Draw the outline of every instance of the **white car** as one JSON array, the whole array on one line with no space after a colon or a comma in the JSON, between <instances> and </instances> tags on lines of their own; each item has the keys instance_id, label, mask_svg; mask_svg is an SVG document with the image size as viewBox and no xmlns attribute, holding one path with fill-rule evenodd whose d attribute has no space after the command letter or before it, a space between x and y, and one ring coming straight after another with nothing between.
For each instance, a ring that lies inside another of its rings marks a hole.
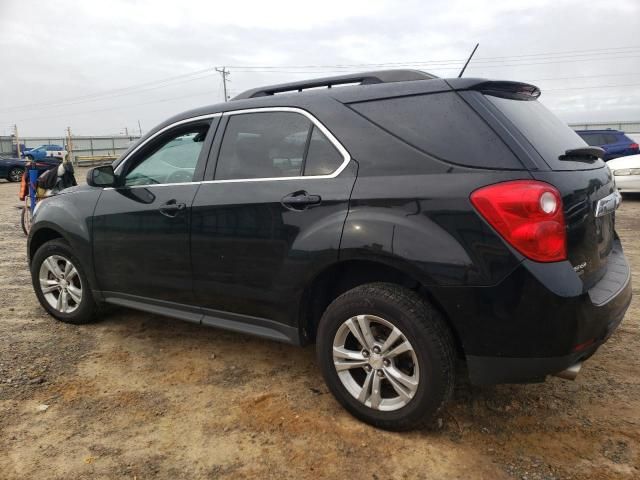
<instances>
[{"instance_id":1,"label":"white car","mask_svg":"<svg viewBox=\"0 0 640 480\"><path fill-rule=\"evenodd\" d=\"M640 192L640 154L617 158L609 161L607 163L614 176L616 186L621 193Z\"/></svg>"}]
</instances>

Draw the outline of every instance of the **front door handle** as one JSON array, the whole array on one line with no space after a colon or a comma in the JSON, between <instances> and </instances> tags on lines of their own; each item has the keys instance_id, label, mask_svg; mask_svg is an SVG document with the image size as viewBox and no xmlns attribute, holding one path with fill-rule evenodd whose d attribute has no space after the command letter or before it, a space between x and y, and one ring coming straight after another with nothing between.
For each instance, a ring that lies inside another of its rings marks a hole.
<instances>
[{"instance_id":1,"label":"front door handle","mask_svg":"<svg viewBox=\"0 0 640 480\"><path fill-rule=\"evenodd\" d=\"M318 195L313 195L309 194L305 191L299 191L290 194L282 198L281 203L287 208L291 210L305 210L308 206L317 205L321 203L321 197Z\"/></svg>"},{"instance_id":2,"label":"front door handle","mask_svg":"<svg viewBox=\"0 0 640 480\"><path fill-rule=\"evenodd\" d=\"M171 218L177 216L179 212L186 208L186 204L182 203L177 203L175 199L172 199L167 202L159 207L160 213L166 216Z\"/></svg>"}]
</instances>

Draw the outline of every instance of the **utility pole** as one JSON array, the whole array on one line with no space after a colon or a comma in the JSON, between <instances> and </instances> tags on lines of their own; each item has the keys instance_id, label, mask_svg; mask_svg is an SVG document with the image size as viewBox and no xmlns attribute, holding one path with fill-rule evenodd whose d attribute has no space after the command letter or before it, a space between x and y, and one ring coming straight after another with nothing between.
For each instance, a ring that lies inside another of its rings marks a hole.
<instances>
[{"instance_id":1,"label":"utility pole","mask_svg":"<svg viewBox=\"0 0 640 480\"><path fill-rule=\"evenodd\" d=\"M125 126L124 128L125 136L129 137L128 127Z\"/></svg>"},{"instance_id":2,"label":"utility pole","mask_svg":"<svg viewBox=\"0 0 640 480\"><path fill-rule=\"evenodd\" d=\"M17 153L17 157L20 158L21 158L21 150L19 136L17 124L14 124L14 131L16 143Z\"/></svg>"},{"instance_id":3,"label":"utility pole","mask_svg":"<svg viewBox=\"0 0 640 480\"><path fill-rule=\"evenodd\" d=\"M140 120L138 120L139 134L140 137L142 137L142 130Z\"/></svg>"},{"instance_id":4,"label":"utility pole","mask_svg":"<svg viewBox=\"0 0 640 480\"><path fill-rule=\"evenodd\" d=\"M70 127L67 127L67 155L68 161L70 161L73 165L73 146L72 135Z\"/></svg>"},{"instance_id":5,"label":"utility pole","mask_svg":"<svg viewBox=\"0 0 640 480\"><path fill-rule=\"evenodd\" d=\"M228 101L227 90L227 77L230 73L230 71L226 69L225 65L221 68L214 68L217 72L221 73L222 77L223 84L224 100L226 102Z\"/></svg>"}]
</instances>

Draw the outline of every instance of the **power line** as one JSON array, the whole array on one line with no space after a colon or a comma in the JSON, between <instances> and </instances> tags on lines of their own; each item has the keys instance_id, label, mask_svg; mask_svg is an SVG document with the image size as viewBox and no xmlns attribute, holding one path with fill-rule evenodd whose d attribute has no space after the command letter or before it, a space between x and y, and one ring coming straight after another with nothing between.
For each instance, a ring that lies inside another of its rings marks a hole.
<instances>
[{"instance_id":1,"label":"power line","mask_svg":"<svg viewBox=\"0 0 640 480\"><path fill-rule=\"evenodd\" d=\"M86 101L93 101L114 96L119 96L138 92L140 90L148 90L170 86L206 77L213 74L211 67L203 70L196 71L181 75L143 83L115 89L107 90L97 93L80 96L66 98L53 101L28 104L0 108L1 111L21 109L40 108L47 106L58 106L66 104L82 103ZM189 78L206 72L210 73L194 79ZM181 79L187 80L177 81Z\"/></svg>"},{"instance_id":2,"label":"power line","mask_svg":"<svg viewBox=\"0 0 640 480\"><path fill-rule=\"evenodd\" d=\"M613 88L632 87L636 87L640 86L640 83L633 83L631 84L622 84L604 85L590 86L578 87L574 87L556 88L543 90L543 94L545 92L561 91L574 90L598 89L603 88Z\"/></svg>"},{"instance_id":3,"label":"power line","mask_svg":"<svg viewBox=\"0 0 640 480\"><path fill-rule=\"evenodd\" d=\"M331 71L323 70L319 66L314 70L308 70L312 66L265 67L233 67L235 72L250 73L328 73L332 72L341 73L357 68L368 67L392 67L397 68L402 67L421 68L419 67L429 68L429 70L458 70L465 60L461 60L453 64L449 63L445 64L435 64L423 62L396 63L390 64L355 64L345 68L326 66L326 68L334 68ZM628 55L607 56L602 58L539 59L542 61L534 62L506 63L501 62L487 63L480 64L480 59L477 60L470 66L476 70L486 68L518 67L527 66L553 64L611 60L634 59L640 57L640 51L638 54Z\"/></svg>"},{"instance_id":4,"label":"power line","mask_svg":"<svg viewBox=\"0 0 640 480\"><path fill-rule=\"evenodd\" d=\"M171 83L171 84L151 86L146 88L142 88L134 91L117 93L102 97L68 102L61 102L54 105L43 105L43 106L24 108L0 109L0 112L10 112L18 110L26 110L58 108L63 107L87 103L95 102L118 97L137 94L158 89L182 85L186 83L208 78L213 74L211 73L206 75L194 78L190 78L177 82Z\"/></svg>"},{"instance_id":5,"label":"power line","mask_svg":"<svg viewBox=\"0 0 640 480\"><path fill-rule=\"evenodd\" d=\"M590 78L613 77L635 76L640 75L640 72L629 72L627 73L618 73L608 74L588 75L581 76L561 77L554 77L534 79L530 79L527 81L534 82L545 81L568 80L576 80Z\"/></svg>"},{"instance_id":6,"label":"power line","mask_svg":"<svg viewBox=\"0 0 640 480\"><path fill-rule=\"evenodd\" d=\"M519 67L550 64L629 59L639 58L640 45L623 47L555 52L544 52L529 54L480 58L474 61L471 68L477 72L491 68ZM152 81L90 94L47 102L0 108L3 112L40 108L63 107L180 85L185 83L208 78L217 72L222 74L222 88L225 92L225 101L228 97L226 78L229 74L228 67L216 68L212 67L196 71ZM416 62L393 62L325 65L254 65L234 66L234 72L247 73L315 74L345 73L349 69L357 69L369 67L397 67L426 68L437 71L458 70L465 60L427 60ZM208 94L209 92L199 93L116 107L66 114L58 114L45 117L41 116L23 119L27 120L57 117L121 109L136 106L146 105ZM572 80L612 76L632 76L640 73L593 75L544 78L531 81ZM640 84L625 84L559 88L544 90L548 92L567 90L582 90L606 88L632 87Z\"/></svg>"},{"instance_id":7,"label":"power line","mask_svg":"<svg viewBox=\"0 0 640 480\"><path fill-rule=\"evenodd\" d=\"M457 64L463 63L466 59L442 59L440 60L431 60L400 62L396 62L345 64L305 65L284 65L280 66L258 65L232 65L228 68L241 69L278 69L282 68L297 69L306 69L315 68L319 69L332 68L341 69L341 68L364 67L395 66L416 65ZM550 52L533 54L491 57L481 57L473 62L481 62L500 63L506 61L520 61L519 59L525 60L531 57L548 57L548 59L555 59L566 56L598 56L603 55L636 53L640 50L640 46L632 46L607 49L582 50L558 52ZM627 50L625 51L614 51L616 50Z\"/></svg>"},{"instance_id":8,"label":"power line","mask_svg":"<svg viewBox=\"0 0 640 480\"><path fill-rule=\"evenodd\" d=\"M578 50L559 52L545 52L519 55L477 58L474 62L473 69L477 71L481 67L489 68L512 67L601 60L614 60L636 58L640 55L634 55L640 46L628 46L605 49ZM448 59L450 60L428 60L416 62L398 62L322 65L304 65L274 66L265 65L259 66L243 65L233 66L234 70L243 73L274 73L301 74L344 73L342 69L347 69L371 67L424 67L433 70L458 70L464 60ZM67 98L55 101L35 103L1 108L0 111L9 111L38 108L46 108L83 103L172 86L204 78L214 73L212 67L201 70L162 79L81 96ZM535 57L538 62L528 62ZM568 55L572 57L567 59L560 58ZM197 78L190 78L201 74L205 74ZM577 56L586 56L586 58L574 58ZM227 76L229 70L223 67ZM608 55L602 59L598 57L602 55ZM518 62L509 64L504 62Z\"/></svg>"},{"instance_id":9,"label":"power line","mask_svg":"<svg viewBox=\"0 0 640 480\"><path fill-rule=\"evenodd\" d=\"M215 90L213 91L209 91L169 98L164 98L160 100L120 106L102 109L91 110L79 112L67 113L45 116L40 116L21 119L17 121L24 121L42 119L65 117L69 117L107 111L118 110L134 107L167 102L187 98L213 94L214 93L219 94L219 90Z\"/></svg>"},{"instance_id":10,"label":"power line","mask_svg":"<svg viewBox=\"0 0 640 480\"><path fill-rule=\"evenodd\" d=\"M611 60L634 59L640 57L640 55L632 55L628 56L610 56L603 58L596 59L590 58L568 59L548 61L509 64L505 63L487 64L475 65L476 61L470 68L477 72L484 69L511 67L523 67L539 65L556 64L561 63L561 64L581 62ZM338 70L296 70L294 66L287 70L234 68L234 72L245 73L308 74L343 74L356 69L354 64L354 68ZM403 64L393 64L394 68L406 67L409 68L424 68L430 71L458 71L462 65L462 61L454 66L433 66L421 63ZM388 67L391 65L385 64L363 64L358 67Z\"/></svg>"}]
</instances>

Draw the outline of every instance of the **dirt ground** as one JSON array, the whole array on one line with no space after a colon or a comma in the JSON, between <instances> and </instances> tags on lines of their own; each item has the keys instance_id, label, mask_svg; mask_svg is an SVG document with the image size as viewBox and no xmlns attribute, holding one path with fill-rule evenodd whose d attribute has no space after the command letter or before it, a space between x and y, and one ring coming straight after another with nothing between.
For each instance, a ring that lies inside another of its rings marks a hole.
<instances>
[{"instance_id":1,"label":"dirt ground","mask_svg":"<svg viewBox=\"0 0 640 480\"><path fill-rule=\"evenodd\" d=\"M0 479L11 479L286 478L413 479L581 479L640 478L640 268L633 270L635 299L623 323L608 343L586 363L575 383L553 378L542 384L477 388L459 378L454 399L441 419L439 430L396 434L376 430L351 418L328 393L316 365L313 347L299 348L128 310L114 310L99 324L77 327L56 322L43 311L33 293L26 264L25 237L20 228L16 185L0 180L0 378ZM616 219L631 265L640 265L640 197L625 199Z\"/></svg>"}]
</instances>

